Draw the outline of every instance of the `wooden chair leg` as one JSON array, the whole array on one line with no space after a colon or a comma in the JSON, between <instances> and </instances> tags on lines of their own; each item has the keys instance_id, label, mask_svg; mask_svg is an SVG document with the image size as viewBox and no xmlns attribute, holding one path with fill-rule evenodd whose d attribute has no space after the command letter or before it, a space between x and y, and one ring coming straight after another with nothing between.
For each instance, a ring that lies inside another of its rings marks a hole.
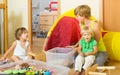
<instances>
[{"instance_id":1,"label":"wooden chair leg","mask_svg":"<svg viewBox=\"0 0 120 75\"><path fill-rule=\"evenodd\" d=\"M96 64L90 67L86 70L85 71L85 75L89 75L90 70L92 72L96 72L97 70L98 65Z\"/></svg>"}]
</instances>

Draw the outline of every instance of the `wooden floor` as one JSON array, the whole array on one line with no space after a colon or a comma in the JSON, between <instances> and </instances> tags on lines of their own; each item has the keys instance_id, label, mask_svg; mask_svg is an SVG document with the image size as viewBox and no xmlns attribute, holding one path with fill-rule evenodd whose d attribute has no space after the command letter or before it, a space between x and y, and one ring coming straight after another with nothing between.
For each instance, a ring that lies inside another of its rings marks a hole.
<instances>
[{"instance_id":1,"label":"wooden floor","mask_svg":"<svg viewBox=\"0 0 120 75\"><path fill-rule=\"evenodd\" d=\"M46 57L44 52L42 51L45 39L46 38L41 38L33 37L33 43L32 48L33 52L37 55L37 60L44 61L45 62L46 61ZM106 66L114 66L117 68L114 70L112 70L110 75L120 75L120 62L116 61L108 61L110 62L106 63ZM69 75L73 75L73 69L72 67L69 73Z\"/></svg>"}]
</instances>

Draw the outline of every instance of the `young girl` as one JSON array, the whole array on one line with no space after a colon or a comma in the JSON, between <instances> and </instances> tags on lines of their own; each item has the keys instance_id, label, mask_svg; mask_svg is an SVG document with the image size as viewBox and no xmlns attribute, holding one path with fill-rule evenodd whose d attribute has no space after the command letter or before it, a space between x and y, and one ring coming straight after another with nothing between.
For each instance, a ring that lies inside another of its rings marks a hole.
<instances>
[{"instance_id":1,"label":"young girl","mask_svg":"<svg viewBox=\"0 0 120 75\"><path fill-rule=\"evenodd\" d=\"M31 54L29 53L33 54L32 53L28 40L28 30L27 32L26 28L22 27L20 28L18 28L15 33L16 40L15 40L11 46L4 55L1 59L2 61L6 59L8 55L11 51L14 51L12 56L12 60L15 61L21 60L32 59L33 56L27 54Z\"/></svg>"},{"instance_id":2,"label":"young girl","mask_svg":"<svg viewBox=\"0 0 120 75\"><path fill-rule=\"evenodd\" d=\"M91 27L85 26L82 28L81 34L82 32L82 37L79 42L79 46L77 50L78 51L78 55L75 60L75 75L79 75L79 74L82 70L83 68L83 72L85 70L93 64L95 59L95 55L97 52L97 42L93 37L93 33L91 29L89 28ZM85 75L83 73L82 71L82 75Z\"/></svg>"}]
</instances>

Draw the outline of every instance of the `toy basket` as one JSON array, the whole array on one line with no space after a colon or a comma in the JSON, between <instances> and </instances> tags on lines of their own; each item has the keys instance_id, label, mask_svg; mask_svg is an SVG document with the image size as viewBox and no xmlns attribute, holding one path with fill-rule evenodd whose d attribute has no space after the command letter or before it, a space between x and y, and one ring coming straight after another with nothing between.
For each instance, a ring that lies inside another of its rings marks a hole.
<instances>
[{"instance_id":1,"label":"toy basket","mask_svg":"<svg viewBox=\"0 0 120 75\"><path fill-rule=\"evenodd\" d=\"M74 57L73 52L71 48L63 48L57 47L52 49L51 49L47 51L46 52L46 62L49 63L57 65L65 66L69 66L73 64L74 60Z\"/></svg>"}]
</instances>

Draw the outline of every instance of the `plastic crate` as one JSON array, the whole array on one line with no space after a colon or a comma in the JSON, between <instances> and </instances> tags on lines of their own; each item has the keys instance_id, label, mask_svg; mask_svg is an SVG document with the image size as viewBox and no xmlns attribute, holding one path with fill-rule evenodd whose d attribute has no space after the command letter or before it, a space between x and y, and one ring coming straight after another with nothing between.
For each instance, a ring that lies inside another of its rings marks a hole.
<instances>
[{"instance_id":1,"label":"plastic crate","mask_svg":"<svg viewBox=\"0 0 120 75\"><path fill-rule=\"evenodd\" d=\"M51 49L47 51L46 52L46 62L49 63L57 65L65 66L69 66L73 64L74 60L74 57L73 52L71 48L62 48L58 47L56 48Z\"/></svg>"}]
</instances>

